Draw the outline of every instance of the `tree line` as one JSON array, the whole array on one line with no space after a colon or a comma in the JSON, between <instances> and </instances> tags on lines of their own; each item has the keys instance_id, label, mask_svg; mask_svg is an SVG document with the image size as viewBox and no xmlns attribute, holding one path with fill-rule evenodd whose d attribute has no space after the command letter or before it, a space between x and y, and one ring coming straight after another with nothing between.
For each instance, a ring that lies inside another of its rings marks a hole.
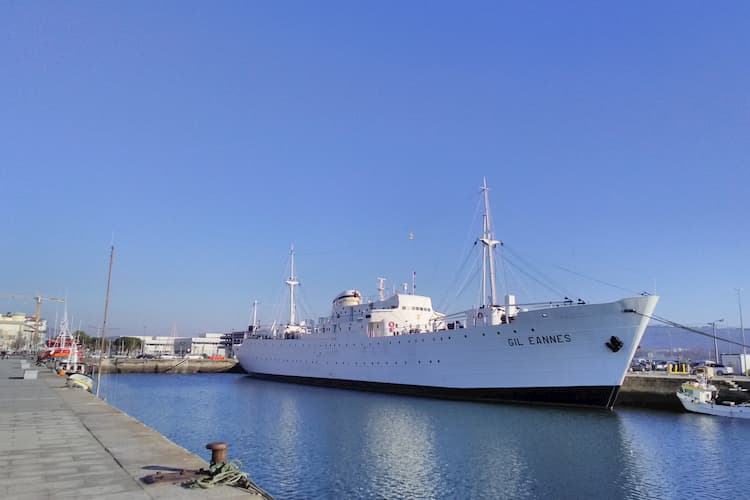
<instances>
[{"instance_id":1,"label":"tree line","mask_svg":"<svg viewBox=\"0 0 750 500\"><path fill-rule=\"evenodd\" d=\"M142 340L134 337L120 337L116 338L104 338L104 350L110 352L117 352L130 353L141 352L143 345ZM94 351L98 351L100 347L101 337L94 337L90 336L83 331L79 330L74 332L73 336L78 338L82 348Z\"/></svg>"}]
</instances>

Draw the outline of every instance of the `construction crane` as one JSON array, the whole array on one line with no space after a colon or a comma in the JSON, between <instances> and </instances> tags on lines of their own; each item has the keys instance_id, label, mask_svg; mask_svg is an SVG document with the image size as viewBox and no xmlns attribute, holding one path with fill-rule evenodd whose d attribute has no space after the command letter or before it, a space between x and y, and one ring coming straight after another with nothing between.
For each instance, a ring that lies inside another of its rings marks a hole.
<instances>
[{"instance_id":1,"label":"construction crane","mask_svg":"<svg viewBox=\"0 0 750 500\"><path fill-rule=\"evenodd\" d=\"M41 296L42 295L31 296L27 296L11 294L5 294L0 296L0 298L9 298L21 300L34 300L36 304L34 319L34 335L37 340L39 336L39 327L41 315L41 307L42 301L59 302L64 304L65 300L57 298Z\"/></svg>"}]
</instances>

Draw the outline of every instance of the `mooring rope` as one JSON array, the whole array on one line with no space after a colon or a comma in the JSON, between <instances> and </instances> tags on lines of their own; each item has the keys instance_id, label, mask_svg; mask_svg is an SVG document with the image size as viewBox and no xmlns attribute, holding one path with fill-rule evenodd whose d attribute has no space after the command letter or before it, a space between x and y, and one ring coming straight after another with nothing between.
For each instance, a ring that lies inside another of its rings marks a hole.
<instances>
[{"instance_id":1,"label":"mooring rope","mask_svg":"<svg viewBox=\"0 0 750 500\"><path fill-rule=\"evenodd\" d=\"M273 500L273 497L259 487L241 470L242 464L239 460L233 460L225 463L223 462L213 463L209 468L209 475L204 477L193 479L184 483L184 487L207 489L217 485L224 485L233 486L245 489L257 494L268 500Z\"/></svg>"},{"instance_id":2,"label":"mooring rope","mask_svg":"<svg viewBox=\"0 0 750 500\"><path fill-rule=\"evenodd\" d=\"M736 345L742 347L750 347L750 346L746 345L741 342L734 341L708 333L702 331L667 319L656 316L644 314L634 310L630 310L634 313L652 320L674 327L678 328L707 337L712 339L715 338L720 341Z\"/></svg>"}]
</instances>

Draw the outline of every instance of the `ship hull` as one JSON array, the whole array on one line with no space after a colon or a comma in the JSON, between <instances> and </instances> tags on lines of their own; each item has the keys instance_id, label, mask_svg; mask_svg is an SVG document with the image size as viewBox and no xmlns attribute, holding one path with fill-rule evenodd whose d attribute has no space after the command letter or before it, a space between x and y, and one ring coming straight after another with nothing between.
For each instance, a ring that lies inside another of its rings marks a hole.
<instances>
[{"instance_id":1,"label":"ship hull","mask_svg":"<svg viewBox=\"0 0 750 500\"><path fill-rule=\"evenodd\" d=\"M249 373L253 378L325 387L386 393L430 398L495 403L543 404L559 406L566 406L612 408L619 391L619 386L542 387L528 388L523 387L513 388L458 388L423 386L373 382L278 375L259 373Z\"/></svg>"},{"instance_id":2,"label":"ship hull","mask_svg":"<svg viewBox=\"0 0 750 500\"><path fill-rule=\"evenodd\" d=\"M239 350L240 364L251 376L308 384L430 397L466 400L612 408L630 363L658 299L654 297L634 297L607 304L577 305L539 309L522 313L509 325L478 325L468 328L407 335L368 338L344 334L326 337L313 334L289 340L251 338L245 340ZM615 351L607 344L614 335L623 345Z\"/></svg>"}]
</instances>

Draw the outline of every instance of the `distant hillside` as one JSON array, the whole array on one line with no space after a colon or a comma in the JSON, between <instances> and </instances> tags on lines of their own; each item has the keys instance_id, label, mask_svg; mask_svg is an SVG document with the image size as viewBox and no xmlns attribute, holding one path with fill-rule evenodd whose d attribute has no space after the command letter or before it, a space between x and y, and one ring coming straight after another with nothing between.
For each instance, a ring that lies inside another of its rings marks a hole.
<instances>
[{"instance_id":1,"label":"distant hillside","mask_svg":"<svg viewBox=\"0 0 750 500\"><path fill-rule=\"evenodd\" d=\"M680 328L665 326L649 326L646 330L636 357L647 358L650 351L654 359L689 359L694 360L714 358L714 344L710 326L690 327L706 333L709 338ZM741 333L739 328L718 328L716 332L718 340L719 353L736 353L741 352L741 346L724 342L720 339L726 339L737 342L741 342ZM750 329L745 329L746 340L750 342Z\"/></svg>"}]
</instances>

